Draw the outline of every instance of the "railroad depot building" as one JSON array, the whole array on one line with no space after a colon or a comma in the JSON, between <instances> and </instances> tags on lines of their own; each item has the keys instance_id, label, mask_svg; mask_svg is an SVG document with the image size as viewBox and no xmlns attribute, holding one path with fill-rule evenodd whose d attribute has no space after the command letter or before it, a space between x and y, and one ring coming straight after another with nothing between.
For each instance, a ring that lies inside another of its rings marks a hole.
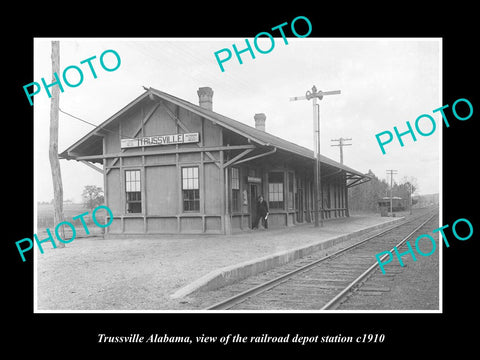
<instances>
[{"instance_id":1,"label":"railroad depot building","mask_svg":"<svg viewBox=\"0 0 480 360\"><path fill-rule=\"evenodd\" d=\"M59 155L63 159L80 161L102 173L104 178L105 203L113 211L113 223L106 229L107 235L118 234L229 233L250 229L255 219L257 197L263 195L269 207L269 229L313 222L314 216L314 169L315 159L313 151L265 132L266 115L254 114L255 128L212 111L213 90L207 86L198 89L199 106L161 91L150 88ZM369 176L320 155L323 208L324 219L348 216L348 188L369 180Z\"/></svg>"}]
</instances>

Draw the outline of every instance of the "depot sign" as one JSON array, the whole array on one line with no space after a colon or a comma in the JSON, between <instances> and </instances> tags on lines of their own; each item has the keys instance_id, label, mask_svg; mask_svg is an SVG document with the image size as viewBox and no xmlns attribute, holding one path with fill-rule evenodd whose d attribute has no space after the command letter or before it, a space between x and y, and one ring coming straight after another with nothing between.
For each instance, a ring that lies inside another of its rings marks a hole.
<instances>
[{"instance_id":1,"label":"depot sign","mask_svg":"<svg viewBox=\"0 0 480 360\"><path fill-rule=\"evenodd\" d=\"M168 145L190 143L199 143L199 133L185 133L183 134L161 135L151 136L139 138L125 139L121 139L121 148L130 148L148 146Z\"/></svg>"}]
</instances>

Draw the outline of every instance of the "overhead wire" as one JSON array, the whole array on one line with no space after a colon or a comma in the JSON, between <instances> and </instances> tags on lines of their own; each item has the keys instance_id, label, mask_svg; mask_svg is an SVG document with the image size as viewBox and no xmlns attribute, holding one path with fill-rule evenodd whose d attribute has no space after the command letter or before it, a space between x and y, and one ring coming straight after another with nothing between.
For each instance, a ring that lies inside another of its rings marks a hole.
<instances>
[{"instance_id":1,"label":"overhead wire","mask_svg":"<svg viewBox=\"0 0 480 360\"><path fill-rule=\"evenodd\" d=\"M214 71L212 70L206 65L208 62L204 56L200 55L188 46L182 46L181 42L165 40L160 39L160 43L170 48L170 50L177 54L177 59L183 59L185 64L189 69L193 64L200 65L203 70L200 74L190 74L181 67L180 70L188 76L196 80L214 78ZM163 61L158 56L165 56L162 52L158 52L154 50L156 46L155 41L149 42L151 41L127 41L127 44L134 47L137 51L147 58L163 65ZM224 74L230 80L235 82L241 89L240 91L233 91L230 87L226 87L224 90L237 96L240 94L245 93L249 90L249 83L238 77L231 74ZM75 119L94 127L99 127L99 126L78 117L60 109L59 111ZM121 134L117 131L101 127L105 131L118 135L123 138L135 139L132 137L126 136ZM206 41L211 40L207 38Z\"/></svg>"},{"instance_id":2,"label":"overhead wire","mask_svg":"<svg viewBox=\"0 0 480 360\"><path fill-rule=\"evenodd\" d=\"M96 128L100 128L108 132L118 135L122 138L124 138L135 139L135 138L123 135L123 136L117 131L108 129L104 127L99 126L78 117L67 112L66 112L59 108L59 111L69 116L82 122L92 126Z\"/></svg>"}]
</instances>

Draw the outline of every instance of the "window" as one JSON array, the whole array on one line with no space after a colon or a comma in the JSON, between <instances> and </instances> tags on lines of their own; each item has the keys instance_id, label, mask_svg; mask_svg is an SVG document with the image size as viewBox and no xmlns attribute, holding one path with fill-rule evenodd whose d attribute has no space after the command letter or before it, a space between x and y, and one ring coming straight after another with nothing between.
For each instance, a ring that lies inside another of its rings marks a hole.
<instances>
[{"instance_id":1,"label":"window","mask_svg":"<svg viewBox=\"0 0 480 360\"><path fill-rule=\"evenodd\" d=\"M268 189L268 193L269 207L272 209L284 209L284 176L283 172L272 172L268 174L268 182L269 180Z\"/></svg>"},{"instance_id":2,"label":"window","mask_svg":"<svg viewBox=\"0 0 480 360\"><path fill-rule=\"evenodd\" d=\"M199 184L198 167L183 167L182 170L182 182L183 204L183 210L185 211L198 212L200 209Z\"/></svg>"},{"instance_id":3,"label":"window","mask_svg":"<svg viewBox=\"0 0 480 360\"><path fill-rule=\"evenodd\" d=\"M141 213L142 209L141 194L141 187L140 170L126 170L125 173L126 198L126 213Z\"/></svg>"},{"instance_id":4,"label":"window","mask_svg":"<svg viewBox=\"0 0 480 360\"><path fill-rule=\"evenodd\" d=\"M240 205L239 207L240 201L240 188L239 169L237 168L232 168L231 171L231 177L232 199L232 208L235 212L240 210Z\"/></svg>"}]
</instances>

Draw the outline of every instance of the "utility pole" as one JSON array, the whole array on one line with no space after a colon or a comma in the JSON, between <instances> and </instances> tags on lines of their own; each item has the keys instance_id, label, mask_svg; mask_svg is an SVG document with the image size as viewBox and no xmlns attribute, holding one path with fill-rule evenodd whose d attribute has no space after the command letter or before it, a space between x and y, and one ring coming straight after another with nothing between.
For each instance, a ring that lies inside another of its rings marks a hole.
<instances>
[{"instance_id":1,"label":"utility pole","mask_svg":"<svg viewBox=\"0 0 480 360\"><path fill-rule=\"evenodd\" d=\"M339 146L340 148L340 163L343 164L343 146L350 146L353 144L348 144L343 142L346 141L353 140L350 138L344 138L340 137L339 139L331 139L331 141L336 141L340 143L336 145L334 144L330 146Z\"/></svg>"},{"instance_id":2,"label":"utility pole","mask_svg":"<svg viewBox=\"0 0 480 360\"><path fill-rule=\"evenodd\" d=\"M50 111L50 128L49 151L49 155L54 193L54 224L58 224L64 221L63 210L63 189L61 175L60 165L58 157L58 135L59 113L59 104L60 90L58 86L53 86ZM52 41L52 52L51 56L52 62L52 83L56 80L53 74L60 72L60 46L59 41ZM64 227L60 227L60 235L62 239L65 239ZM64 242L57 241L57 247L64 248L65 246Z\"/></svg>"},{"instance_id":3,"label":"utility pole","mask_svg":"<svg viewBox=\"0 0 480 360\"><path fill-rule=\"evenodd\" d=\"M315 182L314 193L314 203L315 227L323 226L323 199L321 187L321 173L319 156L320 158L320 116L319 105L317 105L317 99L322 100L324 95L336 95L341 93L341 90L327 91L317 91L315 84L311 91L307 91L305 96L295 97L290 98L290 101L304 100L308 100L312 99L313 111L313 138L315 162L314 171ZM321 215L319 217L319 211Z\"/></svg>"},{"instance_id":4,"label":"utility pole","mask_svg":"<svg viewBox=\"0 0 480 360\"><path fill-rule=\"evenodd\" d=\"M390 211L393 215L393 199L392 195L393 187L393 175L396 174L397 174L397 170L396 170L390 169L392 170L387 170L387 175L390 175L391 179L390 186Z\"/></svg>"}]
</instances>

